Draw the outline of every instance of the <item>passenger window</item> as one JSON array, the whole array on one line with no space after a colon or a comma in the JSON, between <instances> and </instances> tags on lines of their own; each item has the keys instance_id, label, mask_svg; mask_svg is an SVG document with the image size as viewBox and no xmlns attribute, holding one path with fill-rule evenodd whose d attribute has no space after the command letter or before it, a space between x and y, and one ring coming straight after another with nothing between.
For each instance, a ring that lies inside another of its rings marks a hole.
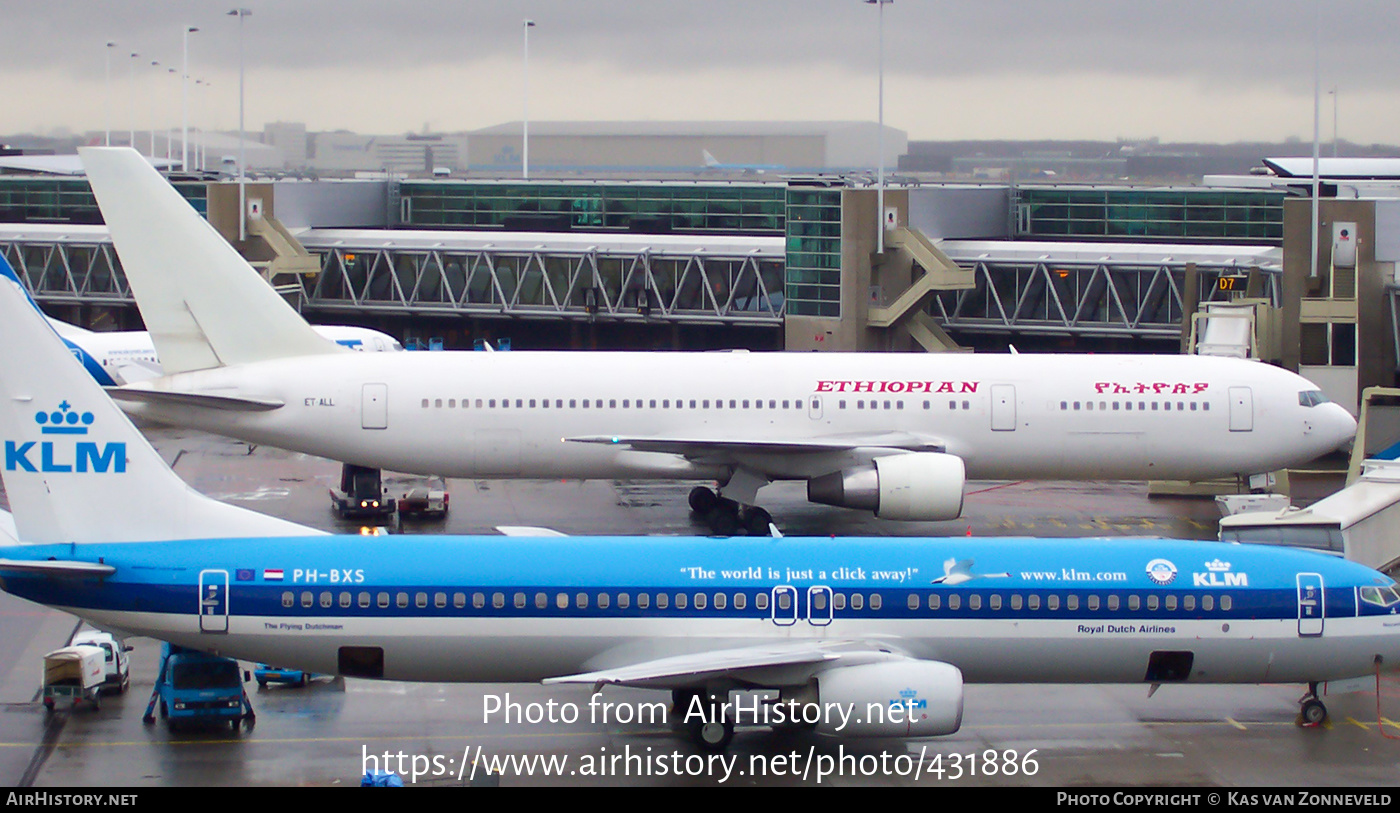
<instances>
[{"instance_id":1,"label":"passenger window","mask_svg":"<svg viewBox=\"0 0 1400 813\"><path fill-rule=\"evenodd\" d=\"M503 609L505 606L505 598L503 593L497 592L493 594L492 600L493 608L496 609Z\"/></svg>"},{"instance_id":2,"label":"passenger window","mask_svg":"<svg viewBox=\"0 0 1400 813\"><path fill-rule=\"evenodd\" d=\"M696 593L694 596L694 600L693 605L696 610L704 610L707 606L707 595L703 593Z\"/></svg>"},{"instance_id":3,"label":"passenger window","mask_svg":"<svg viewBox=\"0 0 1400 813\"><path fill-rule=\"evenodd\" d=\"M1173 594L1168 594L1165 599L1165 609L1168 611L1176 611L1178 607L1178 600L1177 596Z\"/></svg>"},{"instance_id":4,"label":"passenger window","mask_svg":"<svg viewBox=\"0 0 1400 813\"><path fill-rule=\"evenodd\" d=\"M575 605L576 609L587 609L589 606L589 598L587 593L580 592L575 595Z\"/></svg>"},{"instance_id":5,"label":"passenger window","mask_svg":"<svg viewBox=\"0 0 1400 813\"><path fill-rule=\"evenodd\" d=\"M789 611L792 607L792 597L791 593L785 590L777 594L777 609L784 611Z\"/></svg>"},{"instance_id":6,"label":"passenger window","mask_svg":"<svg viewBox=\"0 0 1400 813\"><path fill-rule=\"evenodd\" d=\"M816 611L825 611L827 608L827 594L823 591L819 591L811 594L811 601L812 609ZM910 609L917 609L918 605L918 601L917 596L910 596L913 600L913 607Z\"/></svg>"},{"instance_id":7,"label":"passenger window","mask_svg":"<svg viewBox=\"0 0 1400 813\"><path fill-rule=\"evenodd\" d=\"M940 609L940 596L935 593L930 593L927 600L927 605L929 610L936 611Z\"/></svg>"},{"instance_id":8,"label":"passenger window","mask_svg":"<svg viewBox=\"0 0 1400 813\"><path fill-rule=\"evenodd\" d=\"M1002 606L1002 597L998 594L992 594L989 598L989 610L1000 610Z\"/></svg>"},{"instance_id":9,"label":"passenger window","mask_svg":"<svg viewBox=\"0 0 1400 813\"><path fill-rule=\"evenodd\" d=\"M852 610L858 611L864 609L864 596L859 593L853 593L850 598L850 605Z\"/></svg>"},{"instance_id":10,"label":"passenger window","mask_svg":"<svg viewBox=\"0 0 1400 813\"><path fill-rule=\"evenodd\" d=\"M1079 596L1071 594L1066 599L1066 609L1069 611L1078 611L1079 607Z\"/></svg>"},{"instance_id":11,"label":"passenger window","mask_svg":"<svg viewBox=\"0 0 1400 813\"><path fill-rule=\"evenodd\" d=\"M459 592L453 594L453 600L454 608L459 609L465 608L466 604L466 594Z\"/></svg>"},{"instance_id":12,"label":"passenger window","mask_svg":"<svg viewBox=\"0 0 1400 813\"><path fill-rule=\"evenodd\" d=\"M371 595L367 592L360 592L357 597L357 603L360 608L369 608L371 605Z\"/></svg>"},{"instance_id":13,"label":"passenger window","mask_svg":"<svg viewBox=\"0 0 1400 813\"><path fill-rule=\"evenodd\" d=\"M675 598L675 608L679 610L683 610L687 608L688 601L686 593L678 593Z\"/></svg>"},{"instance_id":14,"label":"passenger window","mask_svg":"<svg viewBox=\"0 0 1400 813\"><path fill-rule=\"evenodd\" d=\"M1013 594L1011 597L1010 606L1013 611L1018 611L1022 609L1023 605L1023 600L1021 595L1017 594Z\"/></svg>"},{"instance_id":15,"label":"passenger window","mask_svg":"<svg viewBox=\"0 0 1400 813\"><path fill-rule=\"evenodd\" d=\"M650 606L650 595L647 593L639 593L637 596L637 608L640 610L647 610Z\"/></svg>"},{"instance_id":16,"label":"passenger window","mask_svg":"<svg viewBox=\"0 0 1400 813\"><path fill-rule=\"evenodd\" d=\"M339 606L342 608L349 608L352 606L353 598L351 593L347 592L341 592L339 595Z\"/></svg>"},{"instance_id":17,"label":"passenger window","mask_svg":"<svg viewBox=\"0 0 1400 813\"><path fill-rule=\"evenodd\" d=\"M747 595L744 593L735 593L733 604L736 610L742 610L746 609L747 603Z\"/></svg>"},{"instance_id":18,"label":"passenger window","mask_svg":"<svg viewBox=\"0 0 1400 813\"><path fill-rule=\"evenodd\" d=\"M619 593L617 603L619 609L624 610L628 609L630 605L630 597L628 593Z\"/></svg>"},{"instance_id":19,"label":"passenger window","mask_svg":"<svg viewBox=\"0 0 1400 813\"><path fill-rule=\"evenodd\" d=\"M1100 604L1100 598L1096 595L1089 595L1087 603L1087 609L1091 611L1098 611Z\"/></svg>"},{"instance_id":20,"label":"passenger window","mask_svg":"<svg viewBox=\"0 0 1400 813\"><path fill-rule=\"evenodd\" d=\"M281 603L283 608L293 608L295 601L294 593L290 591L287 591L282 593Z\"/></svg>"},{"instance_id":21,"label":"passenger window","mask_svg":"<svg viewBox=\"0 0 1400 813\"><path fill-rule=\"evenodd\" d=\"M1052 594L1047 597L1047 609L1050 611L1059 611L1060 599L1057 594Z\"/></svg>"},{"instance_id":22,"label":"passenger window","mask_svg":"<svg viewBox=\"0 0 1400 813\"><path fill-rule=\"evenodd\" d=\"M409 595L405 592L398 592L395 596L395 603L397 608L404 609L409 606Z\"/></svg>"},{"instance_id":23,"label":"passenger window","mask_svg":"<svg viewBox=\"0 0 1400 813\"><path fill-rule=\"evenodd\" d=\"M597 607L600 609L605 610L610 607L610 596L606 593L600 593L597 598Z\"/></svg>"},{"instance_id":24,"label":"passenger window","mask_svg":"<svg viewBox=\"0 0 1400 813\"><path fill-rule=\"evenodd\" d=\"M961 603L961 596L955 593L948 596L948 607L950 611L956 611L960 609Z\"/></svg>"},{"instance_id":25,"label":"passenger window","mask_svg":"<svg viewBox=\"0 0 1400 813\"><path fill-rule=\"evenodd\" d=\"M1149 595L1147 599L1147 609L1150 611L1158 611L1160 601L1158 595Z\"/></svg>"},{"instance_id":26,"label":"passenger window","mask_svg":"<svg viewBox=\"0 0 1400 813\"><path fill-rule=\"evenodd\" d=\"M534 601L536 609L546 609L548 605L548 598L546 594L542 592L539 592L535 594Z\"/></svg>"},{"instance_id":27,"label":"passenger window","mask_svg":"<svg viewBox=\"0 0 1400 813\"><path fill-rule=\"evenodd\" d=\"M420 592L415 594L415 606L418 608L426 608L428 603L428 597L426 593Z\"/></svg>"},{"instance_id":28,"label":"passenger window","mask_svg":"<svg viewBox=\"0 0 1400 813\"><path fill-rule=\"evenodd\" d=\"M304 608L312 608L314 601L314 597L312 593L308 591L304 591L301 595L301 606Z\"/></svg>"},{"instance_id":29,"label":"passenger window","mask_svg":"<svg viewBox=\"0 0 1400 813\"><path fill-rule=\"evenodd\" d=\"M447 594L439 592L434 594L434 604L435 608L445 608L447 605Z\"/></svg>"},{"instance_id":30,"label":"passenger window","mask_svg":"<svg viewBox=\"0 0 1400 813\"><path fill-rule=\"evenodd\" d=\"M513 597L513 604L516 609L524 609L526 606L526 594L522 592L516 592Z\"/></svg>"},{"instance_id":31,"label":"passenger window","mask_svg":"<svg viewBox=\"0 0 1400 813\"><path fill-rule=\"evenodd\" d=\"M657 594L655 603L657 609L661 610L668 609L669 605L669 594L662 592Z\"/></svg>"},{"instance_id":32,"label":"passenger window","mask_svg":"<svg viewBox=\"0 0 1400 813\"><path fill-rule=\"evenodd\" d=\"M970 611L980 611L982 603L982 598L980 594L973 593L969 596L968 605Z\"/></svg>"},{"instance_id":33,"label":"passenger window","mask_svg":"<svg viewBox=\"0 0 1400 813\"><path fill-rule=\"evenodd\" d=\"M910 593L907 598L907 609L912 610L919 610L921 602L917 594Z\"/></svg>"},{"instance_id":34,"label":"passenger window","mask_svg":"<svg viewBox=\"0 0 1400 813\"><path fill-rule=\"evenodd\" d=\"M846 595L843 593L835 593L833 596L833 609L837 611L845 610L847 602L846 601Z\"/></svg>"},{"instance_id":35,"label":"passenger window","mask_svg":"<svg viewBox=\"0 0 1400 813\"><path fill-rule=\"evenodd\" d=\"M1191 612L1195 610L1195 597L1192 595L1187 595L1183 597L1183 609L1188 612Z\"/></svg>"},{"instance_id":36,"label":"passenger window","mask_svg":"<svg viewBox=\"0 0 1400 813\"><path fill-rule=\"evenodd\" d=\"M482 609L485 605L485 597L483 593L477 592L473 594L472 601L472 605L474 609Z\"/></svg>"},{"instance_id":37,"label":"passenger window","mask_svg":"<svg viewBox=\"0 0 1400 813\"><path fill-rule=\"evenodd\" d=\"M1140 597L1135 594L1129 596L1128 603L1128 607L1130 611L1138 611L1141 607Z\"/></svg>"},{"instance_id":38,"label":"passenger window","mask_svg":"<svg viewBox=\"0 0 1400 813\"><path fill-rule=\"evenodd\" d=\"M1028 609L1032 611L1037 611L1040 609L1041 601L1041 596L1034 594L1027 597L1027 601Z\"/></svg>"},{"instance_id":39,"label":"passenger window","mask_svg":"<svg viewBox=\"0 0 1400 813\"><path fill-rule=\"evenodd\" d=\"M386 592L381 592L377 594L376 601L377 607L381 609L389 608L390 604L390 595Z\"/></svg>"},{"instance_id":40,"label":"passenger window","mask_svg":"<svg viewBox=\"0 0 1400 813\"><path fill-rule=\"evenodd\" d=\"M1208 612L1213 611L1214 607L1214 597L1208 594L1202 597L1201 604L1202 610Z\"/></svg>"},{"instance_id":41,"label":"passenger window","mask_svg":"<svg viewBox=\"0 0 1400 813\"><path fill-rule=\"evenodd\" d=\"M723 593L716 593L714 596L714 606L716 610L724 610L727 606L727 595Z\"/></svg>"},{"instance_id":42,"label":"passenger window","mask_svg":"<svg viewBox=\"0 0 1400 813\"><path fill-rule=\"evenodd\" d=\"M1107 609L1110 611L1118 611L1120 607L1120 598L1116 595L1109 595L1107 602Z\"/></svg>"},{"instance_id":43,"label":"passenger window","mask_svg":"<svg viewBox=\"0 0 1400 813\"><path fill-rule=\"evenodd\" d=\"M870 595L869 604L871 610L876 611L882 609L882 594L875 593Z\"/></svg>"},{"instance_id":44,"label":"passenger window","mask_svg":"<svg viewBox=\"0 0 1400 813\"><path fill-rule=\"evenodd\" d=\"M556 595L556 607L561 610L567 609L569 606L569 598L566 593L561 592Z\"/></svg>"},{"instance_id":45,"label":"passenger window","mask_svg":"<svg viewBox=\"0 0 1400 813\"><path fill-rule=\"evenodd\" d=\"M1220 601L1220 609L1223 611L1228 611L1232 609L1232 598L1228 595L1222 595Z\"/></svg>"}]
</instances>

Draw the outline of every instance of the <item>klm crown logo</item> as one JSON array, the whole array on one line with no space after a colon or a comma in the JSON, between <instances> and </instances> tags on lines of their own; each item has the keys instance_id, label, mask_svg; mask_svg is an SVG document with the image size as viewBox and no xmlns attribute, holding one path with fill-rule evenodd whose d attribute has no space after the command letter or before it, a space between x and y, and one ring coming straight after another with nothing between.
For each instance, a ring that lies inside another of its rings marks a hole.
<instances>
[{"instance_id":1,"label":"klm crown logo","mask_svg":"<svg viewBox=\"0 0 1400 813\"><path fill-rule=\"evenodd\" d=\"M71 445L52 440L20 442L6 440L5 445L5 471L59 473L124 473L126 468L125 442L97 443L81 440ZM35 414L34 421L40 428L40 434L48 436L85 436L96 419L92 412L78 412L65 400L53 411L42 411ZM31 456L37 449L38 457L37 464Z\"/></svg>"},{"instance_id":2,"label":"klm crown logo","mask_svg":"<svg viewBox=\"0 0 1400 813\"><path fill-rule=\"evenodd\" d=\"M42 427L41 434L87 435L89 426L94 422L94 415L90 412L77 413L66 400L59 404L59 409L52 412L37 412L34 421Z\"/></svg>"}]
</instances>

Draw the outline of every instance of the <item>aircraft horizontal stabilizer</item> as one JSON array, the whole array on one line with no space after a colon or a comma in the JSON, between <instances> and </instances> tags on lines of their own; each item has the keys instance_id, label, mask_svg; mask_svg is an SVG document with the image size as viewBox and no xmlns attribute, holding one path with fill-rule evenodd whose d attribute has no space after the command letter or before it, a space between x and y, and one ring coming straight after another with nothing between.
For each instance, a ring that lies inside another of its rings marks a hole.
<instances>
[{"instance_id":1,"label":"aircraft horizontal stabilizer","mask_svg":"<svg viewBox=\"0 0 1400 813\"><path fill-rule=\"evenodd\" d=\"M650 436L596 435L569 437L564 440L571 442L624 446L640 451L698 456L724 452L813 453L843 451L860 448L885 448L903 451L944 452L947 446L939 439L907 432L875 432L790 439L694 438Z\"/></svg>"},{"instance_id":2,"label":"aircraft horizontal stabilizer","mask_svg":"<svg viewBox=\"0 0 1400 813\"><path fill-rule=\"evenodd\" d=\"M496 526L496 530L505 536L534 538L547 537L565 537L569 535L553 529L534 526Z\"/></svg>"},{"instance_id":3,"label":"aircraft horizontal stabilizer","mask_svg":"<svg viewBox=\"0 0 1400 813\"><path fill-rule=\"evenodd\" d=\"M0 559L0 572L9 572L65 578L96 578L113 575L117 569L110 565L90 562L50 560L32 561Z\"/></svg>"},{"instance_id":4,"label":"aircraft horizontal stabilizer","mask_svg":"<svg viewBox=\"0 0 1400 813\"><path fill-rule=\"evenodd\" d=\"M105 389L114 400L150 404L154 406L168 406L195 407L225 411L244 412L263 412L278 409L286 405L282 400L213 395L199 393L116 387Z\"/></svg>"}]
</instances>

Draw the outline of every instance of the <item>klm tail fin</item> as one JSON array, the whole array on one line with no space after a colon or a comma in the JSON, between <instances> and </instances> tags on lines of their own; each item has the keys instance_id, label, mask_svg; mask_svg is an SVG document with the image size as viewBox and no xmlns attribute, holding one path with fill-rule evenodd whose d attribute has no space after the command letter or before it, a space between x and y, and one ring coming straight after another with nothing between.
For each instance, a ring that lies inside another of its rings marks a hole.
<instances>
[{"instance_id":1,"label":"klm tail fin","mask_svg":"<svg viewBox=\"0 0 1400 813\"><path fill-rule=\"evenodd\" d=\"M85 148L79 150L94 193L166 374L294 356L347 352L316 333L140 154L129 148Z\"/></svg>"},{"instance_id":2,"label":"klm tail fin","mask_svg":"<svg viewBox=\"0 0 1400 813\"><path fill-rule=\"evenodd\" d=\"M13 280L0 281L0 388L0 440L5 448L0 472L13 514L17 537L25 543L72 543L175 540L179 539L311 535L319 531L212 500L183 483L86 372L73 359L43 318L26 300Z\"/></svg>"}]
</instances>

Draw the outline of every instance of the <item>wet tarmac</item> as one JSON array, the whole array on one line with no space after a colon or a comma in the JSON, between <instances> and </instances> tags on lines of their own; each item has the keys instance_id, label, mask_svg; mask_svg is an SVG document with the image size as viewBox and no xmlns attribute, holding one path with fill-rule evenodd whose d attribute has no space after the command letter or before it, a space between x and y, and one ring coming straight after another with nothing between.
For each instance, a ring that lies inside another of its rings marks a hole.
<instances>
[{"instance_id":1,"label":"wet tarmac","mask_svg":"<svg viewBox=\"0 0 1400 813\"><path fill-rule=\"evenodd\" d=\"M1315 729L1296 725L1300 686L1166 686L1149 699L1146 686L968 685L962 731L934 740L842 740L742 724L723 760L703 753L674 727L664 693L608 688L606 716L585 687L414 684L321 678L303 687L248 687L258 718L250 730L178 731L140 721L158 667L159 643L135 638L130 692L105 699L100 710L46 715L37 698L42 653L67 643L77 619L0 594L0 782L13 787L354 785L367 767L391 767L422 786L461 785L501 768L501 785L755 785L1278 786L1343 787L1391 785L1400 774L1400 744L1381 735L1399 735L1400 684L1386 678L1375 691L1327 698L1332 721ZM964 519L937 523L889 523L858 512L808 504L802 484L776 484L759 494L786 535L1159 536L1212 539L1218 514L1211 499L1149 497L1144 483L970 483ZM569 534L615 533L670 535L706 533L685 507L690 484L452 480L450 516L443 522L408 524L404 532L490 533L499 525L541 525ZM151 434L162 454L191 485L220 499L328 530L354 530L331 516L327 489L340 478L334 462L187 432L156 430ZM518 720L487 711L508 698L521 710Z\"/></svg>"}]
</instances>

